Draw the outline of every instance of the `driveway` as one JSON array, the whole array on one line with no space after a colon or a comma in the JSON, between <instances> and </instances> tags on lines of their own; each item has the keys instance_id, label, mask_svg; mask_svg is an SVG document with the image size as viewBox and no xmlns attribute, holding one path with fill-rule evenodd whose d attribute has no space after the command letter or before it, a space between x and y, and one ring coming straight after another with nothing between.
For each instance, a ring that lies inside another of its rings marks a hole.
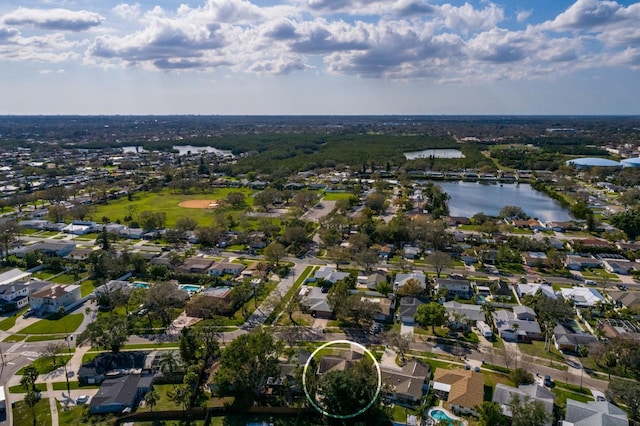
<instances>
[{"instance_id":1,"label":"driveway","mask_svg":"<svg viewBox=\"0 0 640 426\"><path fill-rule=\"evenodd\" d=\"M403 335L407 334L411 336L415 335L414 334L414 326L413 324L409 324L401 323L401 327L400 334Z\"/></svg>"}]
</instances>

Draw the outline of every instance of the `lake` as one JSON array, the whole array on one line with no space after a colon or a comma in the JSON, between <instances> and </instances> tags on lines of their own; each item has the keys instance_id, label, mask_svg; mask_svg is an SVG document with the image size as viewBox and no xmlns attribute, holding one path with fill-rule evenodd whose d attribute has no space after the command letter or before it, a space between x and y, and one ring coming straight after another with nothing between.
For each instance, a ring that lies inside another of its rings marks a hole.
<instances>
[{"instance_id":1,"label":"lake","mask_svg":"<svg viewBox=\"0 0 640 426\"><path fill-rule=\"evenodd\" d=\"M461 151L454 149L429 149L421 151L405 153L404 154L407 160L412 160L422 158L429 158L432 156L435 158L447 159L464 158L466 157Z\"/></svg>"},{"instance_id":2,"label":"lake","mask_svg":"<svg viewBox=\"0 0 640 426\"><path fill-rule=\"evenodd\" d=\"M180 145L172 146L173 150L178 150L178 155L186 155L190 153L194 154L197 153L214 153L220 156L233 156L232 151L221 150L213 147L207 146L202 146Z\"/></svg>"},{"instance_id":3,"label":"lake","mask_svg":"<svg viewBox=\"0 0 640 426\"><path fill-rule=\"evenodd\" d=\"M546 195L531 188L530 184L485 184L473 182L464 182L436 182L442 189L450 195L449 208L451 216L463 216L470 217L479 212L483 212L488 215L497 216L504 205L513 205L520 206L527 215L546 221L564 221L572 219L567 209L563 208L559 203Z\"/></svg>"}]
</instances>

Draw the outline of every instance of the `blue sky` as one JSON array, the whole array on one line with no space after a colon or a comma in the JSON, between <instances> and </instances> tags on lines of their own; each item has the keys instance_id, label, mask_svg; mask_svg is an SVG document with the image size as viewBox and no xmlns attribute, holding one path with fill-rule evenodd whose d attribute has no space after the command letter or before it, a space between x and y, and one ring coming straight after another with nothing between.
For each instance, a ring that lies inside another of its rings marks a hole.
<instances>
[{"instance_id":1,"label":"blue sky","mask_svg":"<svg viewBox=\"0 0 640 426\"><path fill-rule=\"evenodd\" d=\"M466 1L448 0L168 0L125 3L107 0L6 0L0 3L0 114L640 114L640 3L625 1L579 0L573 1L551 0Z\"/></svg>"}]
</instances>

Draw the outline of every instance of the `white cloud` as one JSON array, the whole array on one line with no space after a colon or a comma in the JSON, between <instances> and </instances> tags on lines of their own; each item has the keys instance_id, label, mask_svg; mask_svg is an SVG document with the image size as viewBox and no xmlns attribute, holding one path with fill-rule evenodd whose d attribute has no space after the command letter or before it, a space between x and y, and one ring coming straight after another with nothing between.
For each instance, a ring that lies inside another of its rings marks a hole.
<instances>
[{"instance_id":1,"label":"white cloud","mask_svg":"<svg viewBox=\"0 0 640 426\"><path fill-rule=\"evenodd\" d=\"M463 6L457 7L450 4L444 4L438 7L439 12L443 18L446 27L462 33L470 33L478 30L489 29L495 27L499 23L504 20L504 10L491 2L483 9L476 9L467 2Z\"/></svg>"},{"instance_id":2,"label":"white cloud","mask_svg":"<svg viewBox=\"0 0 640 426\"><path fill-rule=\"evenodd\" d=\"M516 17L517 22L523 22L527 20L531 15L532 14L532 10L521 10L517 12Z\"/></svg>"},{"instance_id":3,"label":"white cloud","mask_svg":"<svg viewBox=\"0 0 640 426\"><path fill-rule=\"evenodd\" d=\"M57 30L78 32L79 31L85 31L102 24L104 18L100 15L96 13L84 10L80 11L74 11L66 9L31 9L22 7L1 17L1 21L6 25L30 27L46 30Z\"/></svg>"},{"instance_id":4,"label":"white cloud","mask_svg":"<svg viewBox=\"0 0 640 426\"><path fill-rule=\"evenodd\" d=\"M39 73L43 75L56 74L64 74L66 70L62 69L41 69L43 70L39 70Z\"/></svg>"},{"instance_id":5,"label":"white cloud","mask_svg":"<svg viewBox=\"0 0 640 426\"><path fill-rule=\"evenodd\" d=\"M126 20L133 20L138 18L141 13L140 4L138 3L132 4L122 3L115 6L112 10L115 14Z\"/></svg>"},{"instance_id":6,"label":"white cloud","mask_svg":"<svg viewBox=\"0 0 640 426\"><path fill-rule=\"evenodd\" d=\"M541 29L558 31L577 30L593 31L625 21L630 24L637 26L640 19L640 4L637 3L626 7L614 1L590 0L578 0L565 11L558 15L554 20L546 22L540 25Z\"/></svg>"}]
</instances>

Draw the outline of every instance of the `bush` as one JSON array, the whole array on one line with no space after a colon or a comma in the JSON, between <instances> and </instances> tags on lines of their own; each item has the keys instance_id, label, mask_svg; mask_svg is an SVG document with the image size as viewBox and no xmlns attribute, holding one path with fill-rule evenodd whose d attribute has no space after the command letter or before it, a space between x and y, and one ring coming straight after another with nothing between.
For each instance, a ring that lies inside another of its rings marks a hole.
<instances>
[{"instance_id":1,"label":"bush","mask_svg":"<svg viewBox=\"0 0 640 426\"><path fill-rule=\"evenodd\" d=\"M522 368L517 368L511 372L510 377L515 384L515 386L526 385L534 383L534 378L533 374Z\"/></svg>"}]
</instances>

